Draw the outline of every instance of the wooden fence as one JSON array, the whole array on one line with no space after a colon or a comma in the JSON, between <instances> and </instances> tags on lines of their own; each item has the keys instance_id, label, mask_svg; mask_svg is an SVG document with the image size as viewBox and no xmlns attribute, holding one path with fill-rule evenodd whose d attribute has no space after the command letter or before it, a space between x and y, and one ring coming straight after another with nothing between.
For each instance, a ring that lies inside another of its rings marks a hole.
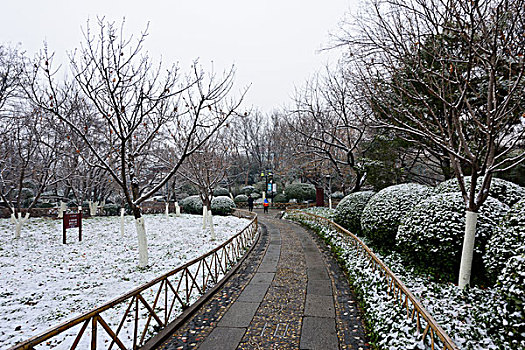
<instances>
[{"instance_id":1,"label":"wooden fence","mask_svg":"<svg viewBox=\"0 0 525 350\"><path fill-rule=\"evenodd\" d=\"M406 315L411 321L416 323L417 330L421 335L421 341L429 343L432 350L439 348L453 350L458 350L458 348L447 334L423 306L414 296L396 275L356 236L336 223L326 218L302 211L292 210L286 213L292 216L301 217L308 220L313 221L321 225L329 227L350 238L350 241L358 253L368 260L374 270L378 270L383 276L386 284L388 292L399 304L402 308L406 309Z\"/></svg>"},{"instance_id":2,"label":"wooden fence","mask_svg":"<svg viewBox=\"0 0 525 350\"><path fill-rule=\"evenodd\" d=\"M189 307L223 278L231 267L242 257L250 246L255 242L258 231L258 223L256 214L236 209L234 216L251 219L249 224L240 232L213 250L101 306L66 322L54 327L43 333L19 344L9 350L47 348L56 346L72 349L110 349L114 348L127 349L138 349L150 338L176 319L183 311ZM119 317L110 316L118 313Z\"/></svg>"}]
</instances>

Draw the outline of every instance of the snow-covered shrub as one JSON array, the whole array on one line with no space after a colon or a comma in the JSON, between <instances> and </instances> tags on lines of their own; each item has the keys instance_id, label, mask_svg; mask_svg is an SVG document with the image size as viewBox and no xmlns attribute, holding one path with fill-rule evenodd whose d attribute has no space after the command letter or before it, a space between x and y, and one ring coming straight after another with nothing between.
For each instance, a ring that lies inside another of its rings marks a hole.
<instances>
[{"instance_id":1,"label":"snow-covered shrub","mask_svg":"<svg viewBox=\"0 0 525 350\"><path fill-rule=\"evenodd\" d=\"M333 193L332 192L331 197L333 199L342 199L344 197L344 193L340 191L337 191Z\"/></svg>"},{"instance_id":2,"label":"snow-covered shrub","mask_svg":"<svg viewBox=\"0 0 525 350\"><path fill-rule=\"evenodd\" d=\"M256 192L252 192L251 195L251 197L255 199L255 200L261 198L261 195L260 194Z\"/></svg>"},{"instance_id":3,"label":"snow-covered shrub","mask_svg":"<svg viewBox=\"0 0 525 350\"><path fill-rule=\"evenodd\" d=\"M363 234L370 239L372 243L379 247L390 249L394 247L398 227L406 213L422 200L428 197L432 194L432 190L428 187L423 185L412 183L389 186L375 194L368 202L363 210L361 218L361 227Z\"/></svg>"},{"instance_id":4,"label":"snow-covered shrub","mask_svg":"<svg viewBox=\"0 0 525 350\"><path fill-rule=\"evenodd\" d=\"M116 216L120 214L120 212L119 207L115 204L105 204L103 208L105 215L112 216Z\"/></svg>"},{"instance_id":5,"label":"snow-covered shrub","mask_svg":"<svg viewBox=\"0 0 525 350\"><path fill-rule=\"evenodd\" d=\"M525 349L525 271L525 247L521 246L517 255L509 259L507 265L504 269L499 279L500 288L507 302L503 307L499 307L497 311L503 318L503 326L506 332L506 341L512 344L512 349Z\"/></svg>"},{"instance_id":6,"label":"snow-covered shrub","mask_svg":"<svg viewBox=\"0 0 525 350\"><path fill-rule=\"evenodd\" d=\"M200 214L202 213L203 205L201 198L197 195L193 195L195 196L189 196L182 200L180 204L184 212L191 214Z\"/></svg>"},{"instance_id":7,"label":"snow-covered shrub","mask_svg":"<svg viewBox=\"0 0 525 350\"><path fill-rule=\"evenodd\" d=\"M234 202L230 197L226 196L217 196L219 197L214 197L211 202L211 209L213 214L216 215L230 215L233 210L236 207Z\"/></svg>"},{"instance_id":8,"label":"snow-covered shrub","mask_svg":"<svg viewBox=\"0 0 525 350\"><path fill-rule=\"evenodd\" d=\"M425 269L436 277L455 282L459 270L465 229L465 203L460 192L435 195L422 201L407 213L398 229L397 240L397 246L402 254L412 263ZM489 196L480 210L477 224L474 253L472 275L484 279L485 273L482 260L488 241L492 234L495 227L508 210L508 206Z\"/></svg>"},{"instance_id":9,"label":"snow-covered shrub","mask_svg":"<svg viewBox=\"0 0 525 350\"><path fill-rule=\"evenodd\" d=\"M222 196L229 196L230 194L229 190L223 187L218 187L213 190L213 196L217 197Z\"/></svg>"},{"instance_id":10,"label":"snow-covered shrub","mask_svg":"<svg viewBox=\"0 0 525 350\"><path fill-rule=\"evenodd\" d=\"M255 187L250 185L246 186L244 186L241 190L241 192L245 194L246 195L253 193L255 191Z\"/></svg>"},{"instance_id":11,"label":"snow-covered shrub","mask_svg":"<svg viewBox=\"0 0 525 350\"><path fill-rule=\"evenodd\" d=\"M339 224L353 233L361 232L361 217L363 210L368 202L376 192L370 191L364 191L362 192L358 192L352 193L343 198L336 207L335 222Z\"/></svg>"},{"instance_id":12,"label":"snow-covered shrub","mask_svg":"<svg viewBox=\"0 0 525 350\"><path fill-rule=\"evenodd\" d=\"M313 184L299 183L288 185L285 189L285 194L288 200L295 199L300 202L308 200L316 200L316 190Z\"/></svg>"},{"instance_id":13,"label":"snow-covered shrub","mask_svg":"<svg viewBox=\"0 0 525 350\"><path fill-rule=\"evenodd\" d=\"M234 202L237 203L241 203L246 202L248 201L248 197L247 196L243 194L241 194L237 195L234 199Z\"/></svg>"},{"instance_id":14,"label":"snow-covered shrub","mask_svg":"<svg viewBox=\"0 0 525 350\"><path fill-rule=\"evenodd\" d=\"M286 195L282 194L284 193L280 193L276 195L275 196L273 199L274 202L277 203L286 203L287 201Z\"/></svg>"},{"instance_id":15,"label":"snow-covered shrub","mask_svg":"<svg viewBox=\"0 0 525 350\"><path fill-rule=\"evenodd\" d=\"M485 268L486 268L492 281L496 280L511 257L517 255L518 250L525 244L525 198L512 206L498 227L496 227L492 236L489 241L484 259Z\"/></svg>"},{"instance_id":16,"label":"snow-covered shrub","mask_svg":"<svg viewBox=\"0 0 525 350\"><path fill-rule=\"evenodd\" d=\"M513 183L502 179L492 178L489 192L489 196L497 199L501 202L509 206L513 205L525 197L525 188ZM436 194L444 193L459 192L460 188L456 178L454 178L443 182L437 186L436 186L434 190ZM471 176L466 176L464 180L467 190L470 186L471 180ZM484 178L478 178L477 183L477 189L479 189Z\"/></svg>"}]
</instances>

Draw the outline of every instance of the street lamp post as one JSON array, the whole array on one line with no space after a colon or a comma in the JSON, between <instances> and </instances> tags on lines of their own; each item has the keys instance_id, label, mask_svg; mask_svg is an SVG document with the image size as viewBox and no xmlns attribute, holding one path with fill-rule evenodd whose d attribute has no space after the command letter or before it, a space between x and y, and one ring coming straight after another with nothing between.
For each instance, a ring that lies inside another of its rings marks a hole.
<instances>
[{"instance_id":1,"label":"street lamp post","mask_svg":"<svg viewBox=\"0 0 525 350\"><path fill-rule=\"evenodd\" d=\"M266 172L261 172L261 177L264 177L265 181L265 191L266 197L270 196L270 200L273 207L273 175L272 171L266 170Z\"/></svg>"}]
</instances>

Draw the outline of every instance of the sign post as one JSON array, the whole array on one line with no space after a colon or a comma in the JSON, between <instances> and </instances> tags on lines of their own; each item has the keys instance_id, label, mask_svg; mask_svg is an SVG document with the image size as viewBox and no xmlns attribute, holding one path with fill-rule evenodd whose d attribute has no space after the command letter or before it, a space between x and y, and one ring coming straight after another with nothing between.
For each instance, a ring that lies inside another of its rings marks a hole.
<instances>
[{"instance_id":1,"label":"sign post","mask_svg":"<svg viewBox=\"0 0 525 350\"><path fill-rule=\"evenodd\" d=\"M63 244L66 244L66 230L69 228L77 228L78 226L79 232L79 241L83 240L82 239L82 214L80 211L79 213L69 214L64 214L63 217Z\"/></svg>"}]
</instances>

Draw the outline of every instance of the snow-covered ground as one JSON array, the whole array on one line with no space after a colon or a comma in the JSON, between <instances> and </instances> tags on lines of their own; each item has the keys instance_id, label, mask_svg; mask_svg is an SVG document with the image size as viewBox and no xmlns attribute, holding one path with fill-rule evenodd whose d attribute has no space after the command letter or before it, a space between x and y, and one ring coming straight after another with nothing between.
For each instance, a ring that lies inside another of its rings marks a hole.
<instances>
[{"instance_id":1,"label":"snow-covered ground","mask_svg":"<svg viewBox=\"0 0 525 350\"><path fill-rule=\"evenodd\" d=\"M133 217L125 217L125 236L121 238L119 217L100 217L83 220L83 241L78 243L78 229L68 229L67 245L62 245L62 226L60 220L33 218L22 228L21 238L14 240L14 225L7 219L0 219L0 348L4 349L40 333L57 324L100 305L153 279L214 248L244 228L250 221L233 217L214 216L216 240L212 242L210 231L202 229L202 217L184 214L179 218L160 215L145 215L150 266L145 269L138 269L138 246Z\"/></svg>"}]
</instances>

